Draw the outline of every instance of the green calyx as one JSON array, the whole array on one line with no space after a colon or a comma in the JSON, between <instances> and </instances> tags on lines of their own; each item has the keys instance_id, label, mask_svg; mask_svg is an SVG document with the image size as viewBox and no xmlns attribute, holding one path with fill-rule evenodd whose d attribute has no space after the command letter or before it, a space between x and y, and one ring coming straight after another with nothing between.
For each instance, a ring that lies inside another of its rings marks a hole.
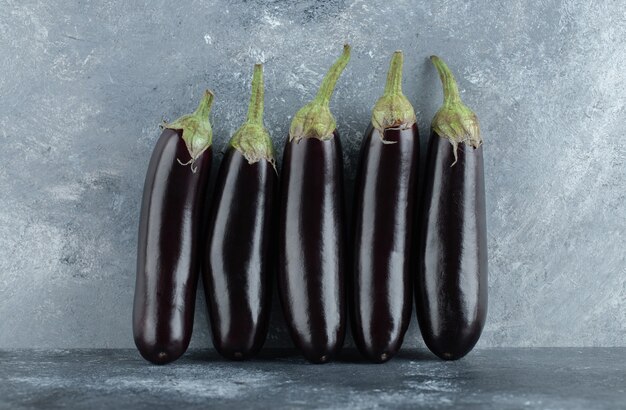
<instances>
[{"instance_id":1,"label":"green calyx","mask_svg":"<svg viewBox=\"0 0 626 410\"><path fill-rule=\"evenodd\" d=\"M416 121L416 117L415 112L411 104L402 92L402 81L403 55L402 51L395 51L392 57L390 64L383 96L379 98L374 107L371 120L374 128L378 130L381 138L384 142L384 129L406 129L411 127Z\"/></svg>"},{"instance_id":2,"label":"green calyx","mask_svg":"<svg viewBox=\"0 0 626 410\"><path fill-rule=\"evenodd\" d=\"M195 161L212 145L212 128L209 120L209 116L214 98L213 92L206 90L201 101L196 109L192 114L184 115L171 123L163 122L162 127L165 129L182 130L182 138L185 143L191 159L185 163L178 160L182 165L190 165L192 172L196 173Z\"/></svg>"},{"instance_id":3,"label":"green calyx","mask_svg":"<svg viewBox=\"0 0 626 410\"><path fill-rule=\"evenodd\" d=\"M453 146L455 161L451 166L457 163L457 153L458 145L463 143L477 149L482 143L478 119L475 113L461 101L456 81L453 75L443 60L436 56L431 56L431 60L437 69L443 86L444 100L443 104L433 119L432 124L432 129L441 137L447 138Z\"/></svg>"},{"instance_id":4,"label":"green calyx","mask_svg":"<svg viewBox=\"0 0 626 410\"><path fill-rule=\"evenodd\" d=\"M344 45L342 54L331 67L323 80L319 90L315 98L299 110L294 117L290 126L289 141L296 140L296 142L303 138L317 138L321 140L326 140L331 139L336 128L336 121L329 108L330 99L333 93L336 84L340 76L350 59L350 45Z\"/></svg>"},{"instance_id":5,"label":"green calyx","mask_svg":"<svg viewBox=\"0 0 626 410\"><path fill-rule=\"evenodd\" d=\"M256 64L254 68L251 94L247 118L245 122L235 133L230 141L230 145L235 149L239 151L250 164L255 163L261 160L268 160L276 170L273 145L269 134L263 125L264 95L263 68L261 64Z\"/></svg>"}]
</instances>

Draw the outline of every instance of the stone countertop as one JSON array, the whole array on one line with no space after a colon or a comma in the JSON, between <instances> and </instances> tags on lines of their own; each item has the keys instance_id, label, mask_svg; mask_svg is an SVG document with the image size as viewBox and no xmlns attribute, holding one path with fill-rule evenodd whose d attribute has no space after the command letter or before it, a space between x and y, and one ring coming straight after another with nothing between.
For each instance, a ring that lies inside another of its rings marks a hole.
<instances>
[{"instance_id":1,"label":"stone countertop","mask_svg":"<svg viewBox=\"0 0 626 410\"><path fill-rule=\"evenodd\" d=\"M417 408L448 408L453 407L498 409L517 408L584 409L617 408L626 404L626 348L537 348L533 349L489 349L477 350L458 362L442 362L424 350L407 350L385 365L366 364L354 350L345 350L338 361L324 365L309 365L294 350L267 350L257 360L246 362L227 362L210 350L192 350L176 363L164 366L153 366L144 361L135 350L0 350L0 408L59 408L64 407L98 409L105 408L203 408L216 406L230 408L371 408L384 407Z\"/></svg>"}]
</instances>

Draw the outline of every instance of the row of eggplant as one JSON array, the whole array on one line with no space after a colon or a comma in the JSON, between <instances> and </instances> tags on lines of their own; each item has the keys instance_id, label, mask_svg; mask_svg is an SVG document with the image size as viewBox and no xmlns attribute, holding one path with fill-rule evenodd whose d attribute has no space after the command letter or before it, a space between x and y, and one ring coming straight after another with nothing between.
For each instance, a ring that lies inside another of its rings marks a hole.
<instances>
[{"instance_id":1,"label":"row of eggplant","mask_svg":"<svg viewBox=\"0 0 626 410\"><path fill-rule=\"evenodd\" d=\"M431 57L443 83L444 103L433 119L426 160L423 196L418 202L419 138L414 109L402 92L403 52L393 53L383 95L374 106L372 120L362 142L355 187L353 229L348 242L344 195L341 141L329 105L337 81L350 59L349 45L327 73L315 98L295 114L285 147L279 180L271 138L263 124L264 89L262 65L255 65L247 119L231 139L220 166L213 196L207 201L207 188L212 157L212 133L209 115L214 96L208 90L195 112L164 125L147 170L141 209L133 325L135 343L144 358L158 365L174 361L186 351L191 337L199 272L202 271L214 345L219 354L237 361L255 356L263 345L268 328L274 270L287 327L295 345L311 363L324 363L334 358L343 344L348 311L357 348L372 362L386 362L399 351L410 320L414 293L421 333L428 348L444 360L458 359L468 353L478 340L485 321L487 305L487 257L482 142L476 115L461 102L455 78L440 57Z\"/></svg>"}]
</instances>

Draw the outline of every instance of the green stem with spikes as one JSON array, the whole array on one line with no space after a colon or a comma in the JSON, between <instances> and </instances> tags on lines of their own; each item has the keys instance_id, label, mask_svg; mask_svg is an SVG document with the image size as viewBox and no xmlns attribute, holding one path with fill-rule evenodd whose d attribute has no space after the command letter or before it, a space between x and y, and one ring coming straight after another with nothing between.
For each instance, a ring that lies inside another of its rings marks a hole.
<instances>
[{"instance_id":1,"label":"green stem with spikes","mask_svg":"<svg viewBox=\"0 0 626 410\"><path fill-rule=\"evenodd\" d=\"M261 64L256 64L253 71L252 88L247 117L245 122L235 133L230 141L230 145L241 153L250 164L263 160L267 160L275 167L274 151L272 142L268 132L263 125L264 95L263 68Z\"/></svg>"},{"instance_id":2,"label":"green stem with spikes","mask_svg":"<svg viewBox=\"0 0 626 410\"><path fill-rule=\"evenodd\" d=\"M372 114L372 125L378 130L381 137L384 141L384 130L390 128L408 129L416 123L416 117L415 112L411 104L402 92L402 81L403 55L402 51L396 51L393 55L390 63L383 95L375 104Z\"/></svg>"},{"instance_id":3,"label":"green stem with spikes","mask_svg":"<svg viewBox=\"0 0 626 410\"><path fill-rule=\"evenodd\" d=\"M334 117L330 111L329 103L337 82L339 78L349 61L351 48L348 44L344 45L342 54L331 67L323 80L319 90L315 98L299 110L294 117L291 124L289 139L298 141L303 138L317 138L321 140L326 140L331 139L336 128L336 122Z\"/></svg>"},{"instance_id":4,"label":"green stem with spikes","mask_svg":"<svg viewBox=\"0 0 626 410\"><path fill-rule=\"evenodd\" d=\"M482 143L478 119L475 113L461 101L456 81L452 73L444 61L440 58L436 56L431 56L431 60L438 71L443 86L444 100L443 104L433 119L431 127L440 137L447 138L453 146L455 160L453 166L456 162L458 157L457 154L458 145L464 143L474 148L479 147Z\"/></svg>"},{"instance_id":5,"label":"green stem with spikes","mask_svg":"<svg viewBox=\"0 0 626 410\"><path fill-rule=\"evenodd\" d=\"M197 108L192 114L184 115L170 123L164 122L162 126L165 129L182 130L182 138L185 143L191 159L190 161L181 164L186 165L190 165L193 172L195 172L194 164L197 160L212 144L212 129L209 117L214 98L214 94L210 90L206 90Z\"/></svg>"}]
</instances>

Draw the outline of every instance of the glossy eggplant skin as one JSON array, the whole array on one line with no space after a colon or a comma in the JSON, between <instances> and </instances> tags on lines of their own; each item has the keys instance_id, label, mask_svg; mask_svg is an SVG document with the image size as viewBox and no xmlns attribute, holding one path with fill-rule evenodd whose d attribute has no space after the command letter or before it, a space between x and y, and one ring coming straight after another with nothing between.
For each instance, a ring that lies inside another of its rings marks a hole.
<instances>
[{"instance_id":1,"label":"glossy eggplant skin","mask_svg":"<svg viewBox=\"0 0 626 410\"><path fill-rule=\"evenodd\" d=\"M296 346L311 363L325 363L338 353L342 346L345 334L345 287L344 278L346 266L344 192L342 150L338 134L335 130L332 138L325 140L314 138L303 138L298 142L288 141L285 147L281 180L279 235L278 289L288 329Z\"/></svg>"},{"instance_id":2,"label":"glossy eggplant skin","mask_svg":"<svg viewBox=\"0 0 626 410\"><path fill-rule=\"evenodd\" d=\"M431 132L426 163L425 185L422 204L419 255L420 263L416 284L417 315L423 339L430 350L444 360L455 360L464 356L473 348L480 336L486 319L488 282L485 195L482 146L474 148L463 143L458 145L458 162L452 166L454 160L453 147L449 140Z\"/></svg>"},{"instance_id":3,"label":"glossy eggplant skin","mask_svg":"<svg viewBox=\"0 0 626 410\"><path fill-rule=\"evenodd\" d=\"M411 255L414 248L412 245L419 156L419 138L416 124L407 129L388 129L384 131L385 144L381 139L380 132L371 126L367 130L362 145L355 187L354 205L353 268L351 307L354 338L357 346L363 355L373 362L382 363L394 356L400 348L410 321L412 306L412 277Z\"/></svg>"},{"instance_id":4,"label":"glossy eggplant skin","mask_svg":"<svg viewBox=\"0 0 626 410\"><path fill-rule=\"evenodd\" d=\"M141 210L139 232L137 273L133 314L133 330L135 343L142 356L147 360L156 364L164 364L174 361L186 351L192 332L199 267L198 261L202 211L211 163L211 147L207 149L196 161L197 171L193 173L191 167L179 164L179 160L184 163L191 158L180 131L165 129L156 144L149 165L145 181Z\"/></svg>"},{"instance_id":5,"label":"glossy eggplant skin","mask_svg":"<svg viewBox=\"0 0 626 410\"><path fill-rule=\"evenodd\" d=\"M247 359L255 355L263 345L267 334L271 304L271 281L273 230L272 212L275 205L278 184L276 171L268 161L263 160L250 164L239 151L229 146L221 163L213 196L213 203L209 224L208 244L204 261L203 278L211 325L214 347L224 357L235 360Z\"/></svg>"}]
</instances>

